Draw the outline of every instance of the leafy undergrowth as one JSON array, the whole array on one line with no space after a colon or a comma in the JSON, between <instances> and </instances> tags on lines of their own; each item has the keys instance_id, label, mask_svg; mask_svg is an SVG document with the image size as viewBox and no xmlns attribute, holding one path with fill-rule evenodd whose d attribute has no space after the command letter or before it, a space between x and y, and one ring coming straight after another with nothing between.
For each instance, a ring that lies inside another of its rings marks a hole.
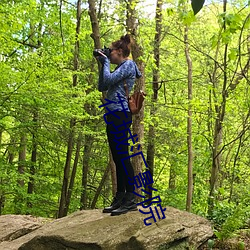
<instances>
[{"instance_id":1,"label":"leafy undergrowth","mask_svg":"<svg viewBox=\"0 0 250 250\"><path fill-rule=\"evenodd\" d=\"M245 204L231 205L227 203L220 203L214 210L212 215L210 218L214 228L214 238L210 240L199 249L203 249L201 250L207 249L236 250L250 250L250 207Z\"/></svg>"},{"instance_id":2,"label":"leafy undergrowth","mask_svg":"<svg viewBox=\"0 0 250 250\"><path fill-rule=\"evenodd\" d=\"M250 229L246 229L248 230L241 230L238 235L224 240L220 240L217 238L211 239L198 249L201 250L250 250Z\"/></svg>"}]
</instances>

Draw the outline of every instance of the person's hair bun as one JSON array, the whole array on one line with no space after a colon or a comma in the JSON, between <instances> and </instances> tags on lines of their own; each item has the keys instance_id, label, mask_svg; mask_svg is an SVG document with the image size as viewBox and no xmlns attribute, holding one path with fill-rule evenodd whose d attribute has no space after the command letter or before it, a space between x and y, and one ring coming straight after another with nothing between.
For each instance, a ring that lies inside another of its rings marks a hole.
<instances>
[{"instance_id":1,"label":"person's hair bun","mask_svg":"<svg viewBox=\"0 0 250 250\"><path fill-rule=\"evenodd\" d=\"M130 49L132 42L131 44L132 40L131 41L132 37L128 34L125 35L120 37L120 39L112 43L112 46L116 49L122 49L123 53L124 58L125 57L128 57L130 53Z\"/></svg>"},{"instance_id":2,"label":"person's hair bun","mask_svg":"<svg viewBox=\"0 0 250 250\"><path fill-rule=\"evenodd\" d=\"M128 34L124 35L126 36L121 36L120 40L127 44L128 46L131 42L130 35Z\"/></svg>"}]
</instances>

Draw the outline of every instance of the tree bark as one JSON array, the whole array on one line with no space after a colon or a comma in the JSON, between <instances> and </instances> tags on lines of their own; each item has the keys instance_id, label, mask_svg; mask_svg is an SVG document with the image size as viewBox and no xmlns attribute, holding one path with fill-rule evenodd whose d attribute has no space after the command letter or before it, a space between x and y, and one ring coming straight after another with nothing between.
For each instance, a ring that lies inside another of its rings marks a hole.
<instances>
[{"instance_id":1,"label":"tree bark","mask_svg":"<svg viewBox=\"0 0 250 250\"><path fill-rule=\"evenodd\" d=\"M15 157L15 151L13 150L15 143L16 145L16 141L14 137L14 136L11 135L10 140L10 144L7 149L8 153L7 156L8 154L6 161L7 159L8 164L12 165L10 164L12 164Z\"/></svg>"},{"instance_id":2,"label":"tree bark","mask_svg":"<svg viewBox=\"0 0 250 250\"><path fill-rule=\"evenodd\" d=\"M23 188L25 184L24 180L22 176L25 172L26 171L25 167L27 144L26 146L27 140L27 139L26 135L22 134L20 139L20 143L18 161L18 177L17 182L19 187L18 188L16 192L16 197L15 195L14 201L15 207L14 205L15 214L20 214L23 212L20 205L21 204L25 203L25 201L23 195Z\"/></svg>"},{"instance_id":3,"label":"tree bark","mask_svg":"<svg viewBox=\"0 0 250 250\"><path fill-rule=\"evenodd\" d=\"M103 187L106 180L108 176L110 168L111 168L110 163L111 165L111 161L110 161L105 170L103 176L99 185L95 193L95 195L91 205L91 209L95 209L96 204L99 196L101 192L102 188Z\"/></svg>"},{"instance_id":4,"label":"tree bark","mask_svg":"<svg viewBox=\"0 0 250 250\"><path fill-rule=\"evenodd\" d=\"M220 106L221 107L215 107L216 113L217 111L217 116L215 121L214 130L213 148L212 155L213 159L212 160L212 165L210 181L210 190L208 202L208 215L211 216L213 211L214 203L215 198L214 195L217 185L218 179L218 175L220 170L221 160L221 153L220 151L222 143L222 134L224 117L225 113L226 103L227 94L226 90L227 84L227 58L228 44L225 44L224 51L223 72L224 70L223 77L222 102ZM223 0L223 12L226 13L227 7L227 0ZM226 29L226 21L224 17L224 22L223 26L224 32Z\"/></svg>"},{"instance_id":5,"label":"tree bark","mask_svg":"<svg viewBox=\"0 0 250 250\"><path fill-rule=\"evenodd\" d=\"M99 8L98 16L97 18L95 2L94 0L88 0L89 8L89 14L91 22L92 29L92 33L91 36L94 42L94 48L96 49L100 49L101 47L100 33L98 17L100 20L100 17L102 1L100 1ZM115 195L117 187L116 180L116 167L114 162L113 161L112 155L109 147L109 159L111 170L112 190L113 195ZM106 91L102 92L102 100L101 100L104 104L104 100L106 97ZM98 67L99 71L101 70L101 66L100 63L98 63Z\"/></svg>"},{"instance_id":6,"label":"tree bark","mask_svg":"<svg viewBox=\"0 0 250 250\"><path fill-rule=\"evenodd\" d=\"M137 64L139 69L143 76L139 79L135 85L135 91L140 90L145 91L145 85L144 70L145 66L143 61L141 58L143 54L143 49L138 42L138 36L137 27L136 20L137 22L136 15L136 10L137 0L127 0L127 16L126 23L127 33L131 35L133 41L131 46L133 59ZM145 103L144 102L142 108L138 114L134 115L132 124L133 134L137 134L139 142L141 146L141 151L143 151L144 128L143 124L144 114L144 107ZM144 162L141 156L132 157L132 163L134 170L135 176L142 172ZM141 189L136 188L135 191L136 193L141 194ZM136 147L134 147L134 153L136 153ZM141 198L136 197L139 202Z\"/></svg>"},{"instance_id":7,"label":"tree bark","mask_svg":"<svg viewBox=\"0 0 250 250\"><path fill-rule=\"evenodd\" d=\"M176 186L176 178L177 174L176 173L176 166L173 164L170 165L169 176L169 181L168 186L169 190L175 190ZM175 156L175 154L173 157L173 153L171 153L171 162L174 163L176 161ZM172 106L176 105L174 101L174 95L173 93L171 100L171 102ZM177 128L178 126L178 125L173 117L173 126ZM174 152L174 147L170 146L172 147L169 150L170 152ZM174 91L173 92L174 94Z\"/></svg>"},{"instance_id":8,"label":"tree bark","mask_svg":"<svg viewBox=\"0 0 250 250\"><path fill-rule=\"evenodd\" d=\"M77 168L80 152L81 143L82 139L82 135L80 131L77 141L76 152L74 162L70 179L69 187L67 193L66 201L66 205L64 211L63 216L66 216L68 212L71 199L72 192L73 190L74 184Z\"/></svg>"},{"instance_id":9,"label":"tree bark","mask_svg":"<svg viewBox=\"0 0 250 250\"><path fill-rule=\"evenodd\" d=\"M89 12L88 12L90 17L92 29L92 33L91 36L94 42L94 46L96 49L100 49L101 47L100 34L98 18L97 18L95 2L94 0L88 0L89 8Z\"/></svg>"},{"instance_id":10,"label":"tree bark","mask_svg":"<svg viewBox=\"0 0 250 250\"><path fill-rule=\"evenodd\" d=\"M21 176L22 175L24 174L25 170L25 163L24 163L26 159L26 139L27 141L26 135L21 135L20 144L19 152L18 167L18 172L20 175L18 176L20 176L18 180L18 184L22 187L24 186L24 181Z\"/></svg>"},{"instance_id":11,"label":"tree bark","mask_svg":"<svg viewBox=\"0 0 250 250\"><path fill-rule=\"evenodd\" d=\"M68 141L67 150L66 160L64 168L64 174L62 187L61 192L61 196L60 200L59 209L57 217L60 218L64 216L64 212L66 207L66 200L67 196L68 186L70 175L70 166L73 148L74 147L73 142L74 144L74 132L75 120L73 119L71 119L70 124L70 129Z\"/></svg>"},{"instance_id":12,"label":"tree bark","mask_svg":"<svg viewBox=\"0 0 250 250\"><path fill-rule=\"evenodd\" d=\"M163 1L161 0L157 0L156 9L155 24L156 22L156 31L154 41L154 54L155 66L153 69L153 94L151 99L152 101L152 105L150 111L150 117L154 117L156 114L156 108L155 103L157 102L158 96L159 69L160 65L160 45L161 41L162 19L162 11ZM155 128L154 124L149 126L148 138L150 138L150 140L148 140L147 155L147 161L148 169L150 172L152 177L154 177L154 168L155 146ZM152 189L148 188L153 186L152 185L152 184L150 184L146 187L146 191L150 194L147 195L147 198L152 198Z\"/></svg>"},{"instance_id":13,"label":"tree bark","mask_svg":"<svg viewBox=\"0 0 250 250\"><path fill-rule=\"evenodd\" d=\"M189 51L188 34L188 28L186 25L185 27L184 41L185 43L185 53L188 69L188 99L189 103L188 107L187 128L187 135L188 155L188 187L187 192L186 207L186 211L191 212L192 199L193 191L193 161L192 140L192 107L191 103L192 99L192 62Z\"/></svg>"},{"instance_id":14,"label":"tree bark","mask_svg":"<svg viewBox=\"0 0 250 250\"><path fill-rule=\"evenodd\" d=\"M36 136L37 128L38 116L38 112L36 109L33 114L33 125L32 140L32 144L31 161L32 163L29 170L31 177L29 177L28 188L28 194L32 194L34 190L34 177L33 177L35 174L35 167L37 159L37 140ZM32 203L29 201L27 205L29 206L27 207L32 207Z\"/></svg>"},{"instance_id":15,"label":"tree bark","mask_svg":"<svg viewBox=\"0 0 250 250\"><path fill-rule=\"evenodd\" d=\"M82 177L82 186L81 201L81 205L80 209L87 209L88 206L87 201L87 188L88 180L89 164L90 155L93 139L94 138L90 135L85 135L84 153L83 158Z\"/></svg>"},{"instance_id":16,"label":"tree bark","mask_svg":"<svg viewBox=\"0 0 250 250\"><path fill-rule=\"evenodd\" d=\"M37 137L38 123L39 113L38 109L35 105L36 105L36 101L34 97L34 110L32 112L33 114L32 141L31 163L32 163L29 169L30 176L29 178L27 194L32 194L34 190L34 179L36 167L35 167L37 159L37 145L38 147L37 141ZM31 44L37 42L37 46L41 48L41 39L43 35L42 33L43 23L42 19L39 23L37 33L37 39L36 41L35 35L36 29L35 31L35 26L31 21L30 26L30 34L29 39ZM41 11L44 9L44 2L45 1L41 0L39 6ZM32 202L31 202L28 197L27 206L31 208L32 206ZM39 75L35 78L39 83L40 79ZM38 63L38 67L41 68L41 65L39 61ZM41 56L41 51L39 51L37 55ZM34 51L34 47L29 50Z\"/></svg>"},{"instance_id":17,"label":"tree bark","mask_svg":"<svg viewBox=\"0 0 250 250\"><path fill-rule=\"evenodd\" d=\"M69 188L68 186L66 197L65 206L63 212L63 216L66 216L68 212L69 207L72 193L74 185L74 182L76 174L78 161L79 157L81 141L82 137L81 132L78 136L75 157L72 170L70 177ZM76 29L76 35L75 39L76 39L75 43L74 58L74 69L76 72L79 68L79 56L80 58L79 51L80 46L79 39L81 20L81 0L77 2ZM77 86L78 75L74 73L73 78L73 87ZM69 170L70 168L70 162L69 164ZM75 121L74 117L73 120Z\"/></svg>"},{"instance_id":18,"label":"tree bark","mask_svg":"<svg viewBox=\"0 0 250 250\"><path fill-rule=\"evenodd\" d=\"M72 156L73 148L74 147L75 127L76 120L73 116L70 121L70 130L68 140L67 152L65 165L64 170L64 175L60 201L58 214L58 218L65 216L65 211L67 211L66 201L67 201L68 186L69 182L70 174L70 168ZM79 48L80 46L79 39L81 20L81 0L78 0L77 3L76 24L76 35L74 55L74 71L77 71L79 67ZM74 73L73 78L73 87L77 86L78 75ZM75 97L74 94L73 97Z\"/></svg>"}]
</instances>

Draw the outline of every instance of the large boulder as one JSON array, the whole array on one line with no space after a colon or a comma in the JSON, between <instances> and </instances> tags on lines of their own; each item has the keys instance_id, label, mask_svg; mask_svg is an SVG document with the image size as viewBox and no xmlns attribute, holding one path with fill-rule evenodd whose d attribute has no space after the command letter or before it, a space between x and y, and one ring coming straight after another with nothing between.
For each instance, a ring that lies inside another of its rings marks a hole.
<instances>
[{"instance_id":1,"label":"large boulder","mask_svg":"<svg viewBox=\"0 0 250 250\"><path fill-rule=\"evenodd\" d=\"M196 249L200 246L212 236L213 232L209 221L202 217L170 207L166 207L165 218L155 222L151 219L147 221L153 223L147 227L144 223L144 219L148 216L137 211L130 212L126 214L118 216L110 216L110 214L104 214L101 209L78 211L66 217L55 220L42 226L31 232L13 240L7 237L0 244L0 250L74 250L78 249L85 250L140 250L187 249L190 247ZM139 206L138 209L149 211Z\"/></svg>"},{"instance_id":2,"label":"large boulder","mask_svg":"<svg viewBox=\"0 0 250 250\"><path fill-rule=\"evenodd\" d=\"M39 228L40 227L49 220L44 218L36 217L29 215L4 215L0 216L0 243L4 241L11 241L29 233Z\"/></svg>"}]
</instances>

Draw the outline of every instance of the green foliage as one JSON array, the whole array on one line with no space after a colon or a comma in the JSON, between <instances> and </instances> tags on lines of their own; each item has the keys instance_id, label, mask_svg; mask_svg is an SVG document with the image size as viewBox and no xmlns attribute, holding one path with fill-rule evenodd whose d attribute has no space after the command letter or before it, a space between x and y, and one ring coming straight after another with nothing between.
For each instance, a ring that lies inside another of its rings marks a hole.
<instances>
[{"instance_id":1,"label":"green foliage","mask_svg":"<svg viewBox=\"0 0 250 250\"><path fill-rule=\"evenodd\" d=\"M210 218L214 223L215 225L219 226L223 224L227 219L229 217L233 214L235 207L235 205L226 201L219 201L215 203L215 208L214 206L212 217Z\"/></svg>"},{"instance_id":2,"label":"green foliage","mask_svg":"<svg viewBox=\"0 0 250 250\"><path fill-rule=\"evenodd\" d=\"M246 223L250 215L250 208L249 206L245 207L240 204L232 211L232 213L228 215L228 216L221 225L219 230L215 232L215 236L216 235L218 239L223 240L227 239L235 235L238 231L238 230L243 228L247 226Z\"/></svg>"}]
</instances>

